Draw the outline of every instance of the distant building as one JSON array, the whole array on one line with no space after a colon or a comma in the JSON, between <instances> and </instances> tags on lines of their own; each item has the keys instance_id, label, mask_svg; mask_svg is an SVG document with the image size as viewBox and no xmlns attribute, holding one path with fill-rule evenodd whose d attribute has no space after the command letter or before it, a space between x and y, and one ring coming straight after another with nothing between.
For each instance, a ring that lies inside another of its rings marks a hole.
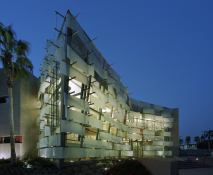
<instances>
[{"instance_id":1,"label":"distant building","mask_svg":"<svg viewBox=\"0 0 213 175\"><path fill-rule=\"evenodd\" d=\"M180 148L182 150L192 150L197 149L197 144L188 144L190 145L184 144L186 145L181 145Z\"/></svg>"}]
</instances>

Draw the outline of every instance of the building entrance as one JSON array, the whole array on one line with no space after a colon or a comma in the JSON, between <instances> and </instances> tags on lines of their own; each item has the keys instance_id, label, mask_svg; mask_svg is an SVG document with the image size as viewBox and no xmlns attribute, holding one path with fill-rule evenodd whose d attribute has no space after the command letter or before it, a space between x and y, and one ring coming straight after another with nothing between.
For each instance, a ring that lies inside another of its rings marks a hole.
<instances>
[{"instance_id":1,"label":"building entrance","mask_svg":"<svg viewBox=\"0 0 213 175\"><path fill-rule=\"evenodd\" d=\"M142 141L133 141L133 156L136 157L142 157L143 155L142 144L143 146Z\"/></svg>"}]
</instances>

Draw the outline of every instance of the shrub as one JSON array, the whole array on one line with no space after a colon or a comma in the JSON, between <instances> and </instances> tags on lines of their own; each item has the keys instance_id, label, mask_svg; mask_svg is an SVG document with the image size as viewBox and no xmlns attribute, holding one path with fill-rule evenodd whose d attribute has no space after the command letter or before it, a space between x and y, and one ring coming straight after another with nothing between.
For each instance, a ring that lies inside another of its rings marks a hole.
<instances>
[{"instance_id":1,"label":"shrub","mask_svg":"<svg viewBox=\"0 0 213 175\"><path fill-rule=\"evenodd\" d=\"M117 164L112 167L108 170L103 173L108 174L113 174L117 175L115 174L130 175L151 175L151 174L139 161L130 159L126 159L124 160L123 160Z\"/></svg>"}]
</instances>

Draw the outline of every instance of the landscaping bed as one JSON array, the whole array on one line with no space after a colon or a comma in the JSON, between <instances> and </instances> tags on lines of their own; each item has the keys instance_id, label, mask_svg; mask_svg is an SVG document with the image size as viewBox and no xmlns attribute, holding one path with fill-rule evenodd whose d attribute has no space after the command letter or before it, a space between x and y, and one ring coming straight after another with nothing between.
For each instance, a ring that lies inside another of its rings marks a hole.
<instances>
[{"instance_id":1,"label":"landscaping bed","mask_svg":"<svg viewBox=\"0 0 213 175\"><path fill-rule=\"evenodd\" d=\"M30 174L37 175L112 175L110 174L117 175L115 174L122 175L151 175L151 174L141 163L136 160L128 159L120 159L102 160L87 164L79 165L72 165L72 164L68 167L60 169L57 168L53 163L46 159L42 158L36 158L32 159L30 158L22 161L18 160L17 164L15 166L11 166L10 163L10 159L0 159L0 174L4 174L4 175L8 174L13 175L11 174L18 175L26 175ZM29 168L26 167L31 167Z\"/></svg>"}]
</instances>

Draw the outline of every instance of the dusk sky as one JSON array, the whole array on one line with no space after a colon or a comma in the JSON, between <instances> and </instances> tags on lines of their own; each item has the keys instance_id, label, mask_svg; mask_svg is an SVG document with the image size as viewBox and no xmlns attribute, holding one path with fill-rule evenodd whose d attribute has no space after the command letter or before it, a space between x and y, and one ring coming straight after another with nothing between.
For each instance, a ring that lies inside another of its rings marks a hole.
<instances>
[{"instance_id":1,"label":"dusk sky","mask_svg":"<svg viewBox=\"0 0 213 175\"><path fill-rule=\"evenodd\" d=\"M43 1L39 0L36 1L30 0L1 1L0 12L0 21L6 26L12 24L18 38L31 42L31 51L28 57L32 60L34 67L34 75L38 77L39 73L40 65L45 54L46 40L53 38L53 34L56 22L56 11L65 16L68 9L74 16L81 13L77 20L91 39L98 38L94 43L109 64L115 63L112 67L120 76L123 76L122 81L125 86L129 86L129 93L135 93L130 97L142 101L173 108L179 108L179 126L181 138L185 140L185 136L191 136L194 144L194 136L202 136L202 131L207 130L213 130L213 67L213 0L200 1L194 0L165 1L119 0L111 0L105 1L95 0L59 0L47 0ZM57 29L60 29L62 22L62 18L57 15Z\"/></svg>"}]
</instances>

